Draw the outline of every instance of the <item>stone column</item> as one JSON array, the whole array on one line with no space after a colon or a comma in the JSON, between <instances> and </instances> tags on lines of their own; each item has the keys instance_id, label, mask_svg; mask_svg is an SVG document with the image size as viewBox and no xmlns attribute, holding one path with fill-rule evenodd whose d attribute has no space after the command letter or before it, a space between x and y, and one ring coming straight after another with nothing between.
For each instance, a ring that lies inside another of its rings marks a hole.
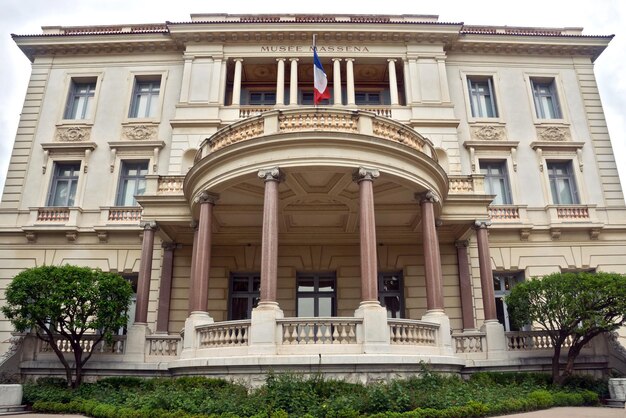
<instances>
[{"instance_id":1,"label":"stone column","mask_svg":"<svg viewBox=\"0 0 626 418\"><path fill-rule=\"evenodd\" d=\"M236 106L240 105L241 88L242 72L242 63L243 59L239 58L235 58L235 66L233 82L233 87L232 106Z\"/></svg>"},{"instance_id":2,"label":"stone column","mask_svg":"<svg viewBox=\"0 0 626 418\"><path fill-rule=\"evenodd\" d=\"M208 286L211 254L212 216L212 211L218 196L203 191L196 199L196 203L198 203L200 208L199 222L195 265L191 266L194 270L194 280L190 290L191 312L208 312Z\"/></svg>"},{"instance_id":3,"label":"stone column","mask_svg":"<svg viewBox=\"0 0 626 418\"><path fill-rule=\"evenodd\" d=\"M372 169L361 167L354 173L354 178L359 186L359 201L360 215L359 219L360 243L361 283L361 304L366 304L374 302L379 304L378 298L377 279L378 270L377 265L377 251L374 202L373 185L373 180L379 177L380 173L377 169Z\"/></svg>"},{"instance_id":4,"label":"stone column","mask_svg":"<svg viewBox=\"0 0 626 418\"><path fill-rule=\"evenodd\" d=\"M345 58L346 62L347 92L347 105L355 106L355 97L354 70L353 65L354 59L350 58Z\"/></svg>"},{"instance_id":5,"label":"stone column","mask_svg":"<svg viewBox=\"0 0 626 418\"><path fill-rule=\"evenodd\" d=\"M399 103L398 90L396 70L395 65L396 59L388 59L389 84L391 105L398 105Z\"/></svg>"},{"instance_id":6,"label":"stone column","mask_svg":"<svg viewBox=\"0 0 626 418\"><path fill-rule=\"evenodd\" d=\"M188 101L192 67L193 61L193 56L183 55L184 62L183 71L183 75L181 85L180 102L184 103Z\"/></svg>"},{"instance_id":7,"label":"stone column","mask_svg":"<svg viewBox=\"0 0 626 418\"><path fill-rule=\"evenodd\" d=\"M146 222L142 225L144 230L143 235L142 248L137 289L137 299L135 317L135 323L143 324L147 324L147 317L149 297L150 285L152 270L153 253L154 239L156 227L156 222Z\"/></svg>"},{"instance_id":8,"label":"stone column","mask_svg":"<svg viewBox=\"0 0 626 418\"><path fill-rule=\"evenodd\" d=\"M260 301L257 307L252 310L249 345L249 354L274 355L277 351L277 347L282 337L277 331L276 320L285 317L277 302L278 233L278 211L279 201L278 186L281 179L281 173L278 167L265 168L258 171L258 177L264 181L265 186L263 216L260 291Z\"/></svg>"},{"instance_id":9,"label":"stone column","mask_svg":"<svg viewBox=\"0 0 626 418\"><path fill-rule=\"evenodd\" d=\"M290 58L291 65L290 80L290 105L298 105L298 64L299 58Z\"/></svg>"},{"instance_id":10,"label":"stone column","mask_svg":"<svg viewBox=\"0 0 626 418\"><path fill-rule=\"evenodd\" d=\"M341 60L340 58L333 58L333 79L334 101L334 105L338 106L342 104L342 96L341 75L341 68L340 64Z\"/></svg>"},{"instance_id":11,"label":"stone column","mask_svg":"<svg viewBox=\"0 0 626 418\"><path fill-rule=\"evenodd\" d=\"M438 69L440 85L441 95L441 101L445 103L450 102L450 95L448 86L448 82L446 69L445 62L445 58L437 58Z\"/></svg>"},{"instance_id":12,"label":"stone column","mask_svg":"<svg viewBox=\"0 0 626 418\"><path fill-rule=\"evenodd\" d=\"M461 303L463 328L465 330L475 330L476 328L473 307L472 285L469 267L467 246L468 248L468 241L457 241L455 244L457 251L457 260L459 276L460 299Z\"/></svg>"},{"instance_id":13,"label":"stone column","mask_svg":"<svg viewBox=\"0 0 626 418\"><path fill-rule=\"evenodd\" d=\"M194 289L197 287L195 284L197 277L195 269L197 256L198 244L198 221L193 220L190 225L194 231L192 247L192 252L190 274L190 282L189 290ZM192 299L190 294L188 298L188 315L190 315L192 311Z\"/></svg>"},{"instance_id":14,"label":"stone column","mask_svg":"<svg viewBox=\"0 0 626 418\"><path fill-rule=\"evenodd\" d=\"M174 243L162 243L163 253L161 271L161 279L159 289L158 308L157 312L156 333L168 334L171 293L173 266L174 252L178 245Z\"/></svg>"},{"instance_id":15,"label":"stone column","mask_svg":"<svg viewBox=\"0 0 626 418\"><path fill-rule=\"evenodd\" d=\"M276 58L277 64L276 101L276 105L280 106L284 105L284 98L285 76L285 58Z\"/></svg>"},{"instance_id":16,"label":"stone column","mask_svg":"<svg viewBox=\"0 0 626 418\"><path fill-rule=\"evenodd\" d=\"M434 212L434 204L437 200L435 195L431 191L419 195L421 207L422 223L424 261L427 303L427 310L443 312L444 303L440 252Z\"/></svg>"},{"instance_id":17,"label":"stone column","mask_svg":"<svg viewBox=\"0 0 626 418\"><path fill-rule=\"evenodd\" d=\"M498 322L496 310L493 279L487 227L492 223L488 221L476 221L475 225L477 241L483 305L485 321L481 329L486 335L486 349L488 359L500 359L506 357L506 339L503 325Z\"/></svg>"}]
</instances>

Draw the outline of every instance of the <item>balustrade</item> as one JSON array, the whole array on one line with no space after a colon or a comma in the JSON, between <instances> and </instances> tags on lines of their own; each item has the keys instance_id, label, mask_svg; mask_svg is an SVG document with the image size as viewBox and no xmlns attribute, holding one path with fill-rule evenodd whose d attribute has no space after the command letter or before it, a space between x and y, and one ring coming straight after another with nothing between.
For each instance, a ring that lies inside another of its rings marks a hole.
<instances>
[{"instance_id":1,"label":"balustrade","mask_svg":"<svg viewBox=\"0 0 626 418\"><path fill-rule=\"evenodd\" d=\"M199 342L199 348L206 348L230 346L244 346L248 345L250 326L250 320L242 321L228 321L215 323L196 328Z\"/></svg>"},{"instance_id":2,"label":"balustrade","mask_svg":"<svg viewBox=\"0 0 626 418\"><path fill-rule=\"evenodd\" d=\"M489 209L489 214L492 220L496 221L519 220L520 218L519 209L516 207L494 206L491 206Z\"/></svg>"},{"instance_id":3,"label":"balustrade","mask_svg":"<svg viewBox=\"0 0 626 418\"><path fill-rule=\"evenodd\" d=\"M453 334L452 336L455 348L456 353L479 353L483 352L485 348L484 341L486 334L484 333L463 333L461 334Z\"/></svg>"},{"instance_id":4,"label":"balustrade","mask_svg":"<svg viewBox=\"0 0 626 418\"><path fill-rule=\"evenodd\" d=\"M146 339L148 351L148 355L153 356L177 356L181 338L177 336L173 336L165 335L161 336L157 335L149 335Z\"/></svg>"},{"instance_id":5,"label":"balustrade","mask_svg":"<svg viewBox=\"0 0 626 418\"><path fill-rule=\"evenodd\" d=\"M185 176L181 175L177 176L163 176L159 177L158 181L157 192L158 195L164 195L183 194L183 184Z\"/></svg>"},{"instance_id":6,"label":"balustrade","mask_svg":"<svg viewBox=\"0 0 626 418\"><path fill-rule=\"evenodd\" d=\"M292 345L305 344L354 344L357 342L356 337L356 326L363 321L358 318L340 318L295 318L281 319L277 321L282 327L282 344Z\"/></svg>"},{"instance_id":7,"label":"balustrade","mask_svg":"<svg viewBox=\"0 0 626 418\"><path fill-rule=\"evenodd\" d=\"M390 328L390 340L391 344L413 345L432 346L436 346L437 342L437 332L439 327L438 324L427 323L414 320L405 320L398 319L394 320L387 320Z\"/></svg>"},{"instance_id":8,"label":"balustrade","mask_svg":"<svg viewBox=\"0 0 626 418\"><path fill-rule=\"evenodd\" d=\"M64 222L69 220L70 216L70 212L69 208L49 207L44 208L39 208L37 214L37 221L44 222Z\"/></svg>"},{"instance_id":9,"label":"balustrade","mask_svg":"<svg viewBox=\"0 0 626 418\"><path fill-rule=\"evenodd\" d=\"M140 221L142 212L142 207L119 207L117 208L109 208L108 220L115 222L136 222Z\"/></svg>"},{"instance_id":10,"label":"balustrade","mask_svg":"<svg viewBox=\"0 0 626 418\"><path fill-rule=\"evenodd\" d=\"M110 344L103 340L99 341L94 351L94 354L124 354L126 336L114 336L112 341ZM80 346L83 352L87 353L91 351L94 344L99 337L98 335L85 335L80 341ZM56 343L59 349L63 353L74 353L69 340L64 337L59 335L54 337ZM52 348L48 342L40 340L39 353L50 353L54 352Z\"/></svg>"},{"instance_id":11,"label":"balustrade","mask_svg":"<svg viewBox=\"0 0 626 418\"><path fill-rule=\"evenodd\" d=\"M556 208L557 212L557 217L561 219L589 219L589 212L587 207L579 206L560 206Z\"/></svg>"},{"instance_id":12,"label":"balustrade","mask_svg":"<svg viewBox=\"0 0 626 418\"><path fill-rule=\"evenodd\" d=\"M546 350L551 350L555 347L547 332L543 331L519 331L515 332L506 332L507 346L508 351L523 351ZM565 341L562 346L564 348L569 348L572 343L572 338L570 335Z\"/></svg>"}]
</instances>

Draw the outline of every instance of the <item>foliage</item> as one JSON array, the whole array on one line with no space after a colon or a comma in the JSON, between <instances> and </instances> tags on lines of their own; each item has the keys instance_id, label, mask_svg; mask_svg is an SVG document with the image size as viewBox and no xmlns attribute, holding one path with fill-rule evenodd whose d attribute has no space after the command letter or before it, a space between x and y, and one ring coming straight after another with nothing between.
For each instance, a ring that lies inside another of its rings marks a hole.
<instances>
[{"instance_id":1,"label":"foliage","mask_svg":"<svg viewBox=\"0 0 626 418\"><path fill-rule=\"evenodd\" d=\"M575 360L582 349L590 340L601 333L615 330L626 322L626 276L614 273L557 273L521 283L515 286L506 298L507 308L519 327L525 324L535 324L547 332L555 348L552 363L552 378L554 383L561 383L572 374ZM569 338L571 341L564 370L560 374L560 356L563 345Z\"/></svg>"},{"instance_id":2,"label":"foliage","mask_svg":"<svg viewBox=\"0 0 626 418\"><path fill-rule=\"evenodd\" d=\"M241 384L201 377L186 377L175 379L108 378L92 384L86 383L73 390L57 380L48 379L25 385L24 401L32 405L35 412L78 413L95 417L160 418L179 417L188 418L219 417L223 418L244 417L262 418L317 417L354 418L369 416L382 418L387 417L451 418L476 417L534 410L554 406L596 405L599 399L597 393L575 387L573 381L569 389L553 387L543 375L535 373L480 373L467 380L425 372L424 376L403 380L394 380L366 385L326 379L319 376L311 378L291 374L269 375L265 385L255 390L249 390ZM597 382L581 381L583 386L599 386Z\"/></svg>"},{"instance_id":3,"label":"foliage","mask_svg":"<svg viewBox=\"0 0 626 418\"><path fill-rule=\"evenodd\" d=\"M66 265L64 266L45 266L28 269L18 274L6 289L6 305L2 307L2 312L11 322L17 331L22 332L29 330L35 332L38 337L49 344L65 368L68 385L77 386L81 384L83 367L101 341L110 343L115 332L127 323L127 310L132 294L131 285L123 278L117 274L104 272L98 269ZM74 356L74 364L73 371L58 344L63 340L68 341ZM91 334L97 335L91 345L81 344L85 337ZM76 375L73 381L72 372Z\"/></svg>"}]
</instances>

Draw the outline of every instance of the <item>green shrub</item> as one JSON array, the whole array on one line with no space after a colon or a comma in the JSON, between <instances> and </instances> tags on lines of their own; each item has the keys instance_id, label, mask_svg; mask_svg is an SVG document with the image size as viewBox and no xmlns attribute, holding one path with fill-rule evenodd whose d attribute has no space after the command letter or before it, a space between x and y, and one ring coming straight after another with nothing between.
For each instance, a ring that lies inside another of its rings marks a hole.
<instances>
[{"instance_id":1,"label":"green shrub","mask_svg":"<svg viewBox=\"0 0 626 418\"><path fill-rule=\"evenodd\" d=\"M531 392L528 396L528 400L533 403L534 407L535 405L537 409L546 409L552 407L554 403L552 395L549 391L545 390L538 390Z\"/></svg>"}]
</instances>

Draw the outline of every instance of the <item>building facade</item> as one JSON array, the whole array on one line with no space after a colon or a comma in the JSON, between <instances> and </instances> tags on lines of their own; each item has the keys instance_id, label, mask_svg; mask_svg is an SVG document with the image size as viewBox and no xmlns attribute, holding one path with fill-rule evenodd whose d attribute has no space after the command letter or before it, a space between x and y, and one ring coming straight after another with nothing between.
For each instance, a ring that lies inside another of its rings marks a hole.
<instances>
[{"instance_id":1,"label":"building facade","mask_svg":"<svg viewBox=\"0 0 626 418\"><path fill-rule=\"evenodd\" d=\"M582 35L582 29L489 27L439 22L436 16L290 15L192 15L190 22L88 27L45 27L40 35L14 35L15 42L32 62L32 72L0 208L0 288L23 269L45 264L77 264L118 272L132 281L137 293L129 324L111 346L99 346L86 374L197 375L246 376L252 380L270 370L318 371L358 379L416 373L424 361L436 370L459 373L482 369L541 369L548 366L552 350L547 337L530 326L520 330L509 317L504 297L517 282L552 272L590 270L626 273L626 209L592 66L612 37ZM11 324L0 317L2 351L16 348L24 375L45 375L60 371L50 348L28 336L10 348ZM597 338L582 354L580 368L600 373L625 367L612 340ZM332 98L313 106L313 35L317 35L317 51L327 76Z\"/></svg>"}]
</instances>

